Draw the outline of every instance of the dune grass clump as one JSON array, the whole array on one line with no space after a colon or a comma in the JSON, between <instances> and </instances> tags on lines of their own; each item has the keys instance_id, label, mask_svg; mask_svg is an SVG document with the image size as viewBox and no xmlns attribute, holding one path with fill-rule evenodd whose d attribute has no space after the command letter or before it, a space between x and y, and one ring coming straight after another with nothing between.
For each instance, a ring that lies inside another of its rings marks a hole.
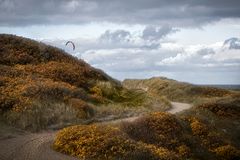
<instances>
[{"instance_id":1,"label":"dune grass clump","mask_svg":"<svg viewBox=\"0 0 240 160\"><path fill-rule=\"evenodd\" d=\"M68 100L68 102L76 111L78 117L83 119L87 119L92 117L96 114L95 113L94 107L88 104L84 101L80 99L74 98L72 98Z\"/></svg>"},{"instance_id":2,"label":"dune grass clump","mask_svg":"<svg viewBox=\"0 0 240 160\"><path fill-rule=\"evenodd\" d=\"M78 123L79 123L84 120L83 119L79 117L78 112L75 108L70 107L64 103L60 103L55 101L54 102L42 101L40 102L36 100L31 103L31 107L28 107L27 109L19 111L9 111L5 113L5 122L7 119L7 123L16 127L19 128L30 131L35 132L39 131L43 129L57 129Z\"/></svg>"}]
</instances>

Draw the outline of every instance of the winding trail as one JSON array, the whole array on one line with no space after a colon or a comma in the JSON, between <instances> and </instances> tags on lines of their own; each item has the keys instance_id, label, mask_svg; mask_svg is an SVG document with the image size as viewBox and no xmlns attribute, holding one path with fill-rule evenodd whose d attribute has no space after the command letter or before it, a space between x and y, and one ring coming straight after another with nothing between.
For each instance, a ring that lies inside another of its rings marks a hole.
<instances>
[{"instance_id":1,"label":"winding trail","mask_svg":"<svg viewBox=\"0 0 240 160\"><path fill-rule=\"evenodd\" d=\"M172 107L169 110L165 111L172 114L176 114L180 112L191 108L192 106L191 104L178 102L171 102ZM143 116L142 115L130 117L119 119L103 122L100 123L112 123L110 124L114 123L127 122L125 121L130 122L135 121L137 119Z\"/></svg>"},{"instance_id":2,"label":"winding trail","mask_svg":"<svg viewBox=\"0 0 240 160\"><path fill-rule=\"evenodd\" d=\"M46 132L33 134L18 135L12 138L0 139L0 160L77 160L77 158L65 155L61 153L57 152L50 148L53 143L56 132L57 131L44 131ZM190 104L175 102L171 102L172 106L172 108L166 112L168 112L174 114L175 114L184 110L191 108ZM124 121L133 121L141 117L141 115L139 116L132 117L120 119L107 122L100 122L103 123L118 123Z\"/></svg>"}]
</instances>

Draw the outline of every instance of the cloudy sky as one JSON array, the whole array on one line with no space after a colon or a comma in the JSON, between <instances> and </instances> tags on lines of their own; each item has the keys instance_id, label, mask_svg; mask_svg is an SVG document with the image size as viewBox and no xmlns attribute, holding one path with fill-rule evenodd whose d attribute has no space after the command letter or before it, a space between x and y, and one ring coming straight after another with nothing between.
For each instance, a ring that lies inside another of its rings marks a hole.
<instances>
[{"instance_id":1,"label":"cloudy sky","mask_svg":"<svg viewBox=\"0 0 240 160\"><path fill-rule=\"evenodd\" d=\"M200 84L240 84L240 0L40 0L0 0L0 33L7 33L27 37L59 47L76 56L86 61L92 65L103 70L115 78L122 80L126 78L149 78L155 76L164 76L182 81ZM64 46L67 40L72 40L76 46L76 50L72 51L71 46Z\"/></svg>"}]
</instances>

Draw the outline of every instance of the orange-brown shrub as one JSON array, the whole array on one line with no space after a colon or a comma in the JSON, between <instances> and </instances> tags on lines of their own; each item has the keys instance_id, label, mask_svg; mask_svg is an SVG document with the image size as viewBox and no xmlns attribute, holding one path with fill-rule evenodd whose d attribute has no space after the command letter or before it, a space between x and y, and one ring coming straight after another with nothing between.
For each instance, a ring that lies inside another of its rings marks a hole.
<instances>
[{"instance_id":1,"label":"orange-brown shrub","mask_svg":"<svg viewBox=\"0 0 240 160\"><path fill-rule=\"evenodd\" d=\"M63 153L64 153L76 156L82 159L113 159L119 157L123 157L128 154L136 150L137 148L136 143L128 139L119 129L113 127L107 126L89 125L87 126L77 126L66 128L60 131L57 135L56 139L54 143L54 149Z\"/></svg>"},{"instance_id":2,"label":"orange-brown shrub","mask_svg":"<svg viewBox=\"0 0 240 160\"><path fill-rule=\"evenodd\" d=\"M240 150L236 149L236 148L230 145L223 145L225 146L221 146L214 149L213 152L217 154L215 155L217 155L219 159L224 160L235 160L240 159Z\"/></svg>"},{"instance_id":3,"label":"orange-brown shrub","mask_svg":"<svg viewBox=\"0 0 240 160\"><path fill-rule=\"evenodd\" d=\"M24 76L20 77L14 77L16 78L5 77L5 85L1 88L0 92L2 96L1 97L0 99L1 109L6 111L7 110L13 109L16 111L24 110L27 107L31 106L31 101L33 101L36 99L47 99L52 101L54 100L58 100L63 101L64 97L67 96L71 96L71 93L77 88L75 87L63 82L55 82L50 79L40 78L35 79L34 76L28 76L22 77Z\"/></svg>"},{"instance_id":4,"label":"orange-brown shrub","mask_svg":"<svg viewBox=\"0 0 240 160\"><path fill-rule=\"evenodd\" d=\"M182 146L181 144L178 148L177 146L177 151L180 156L180 157L184 157L185 158L190 157L191 153L191 149L187 146L184 144Z\"/></svg>"},{"instance_id":5,"label":"orange-brown shrub","mask_svg":"<svg viewBox=\"0 0 240 160\"><path fill-rule=\"evenodd\" d=\"M192 132L193 135L199 138L199 143L209 151L212 152L212 150L222 145L224 145L228 143L223 140L225 140L222 135L218 133L209 125L205 124L200 120L196 118L190 118L190 125Z\"/></svg>"},{"instance_id":6,"label":"orange-brown shrub","mask_svg":"<svg viewBox=\"0 0 240 160\"><path fill-rule=\"evenodd\" d=\"M203 109L205 109L209 110L214 113L218 116L220 117L237 118L240 116L240 101L239 97L235 98L228 98L222 99L207 103L202 104L196 107Z\"/></svg>"},{"instance_id":7,"label":"orange-brown shrub","mask_svg":"<svg viewBox=\"0 0 240 160\"><path fill-rule=\"evenodd\" d=\"M99 87L95 86L91 88L90 89L90 93L91 93L96 96L101 97L103 96L102 91Z\"/></svg>"},{"instance_id":8,"label":"orange-brown shrub","mask_svg":"<svg viewBox=\"0 0 240 160\"><path fill-rule=\"evenodd\" d=\"M217 88L212 87L198 86L193 86L195 87L190 87L192 88L188 91L192 94L194 94L205 97L222 97L227 96L233 94L228 90Z\"/></svg>"},{"instance_id":9,"label":"orange-brown shrub","mask_svg":"<svg viewBox=\"0 0 240 160\"><path fill-rule=\"evenodd\" d=\"M209 131L208 127L206 127L208 126L198 120L197 118L192 118L191 120L191 124L190 124L192 131L193 135L200 136L198 137L203 137L207 135Z\"/></svg>"},{"instance_id":10,"label":"orange-brown shrub","mask_svg":"<svg viewBox=\"0 0 240 160\"><path fill-rule=\"evenodd\" d=\"M126 122L122 124L122 130L128 134L131 138L135 140L140 141L147 143L154 144L158 146L164 147L175 150L179 145L181 145L182 132L182 128L175 116L168 113L160 112L154 112L156 113L152 113L133 122Z\"/></svg>"},{"instance_id":11,"label":"orange-brown shrub","mask_svg":"<svg viewBox=\"0 0 240 160\"><path fill-rule=\"evenodd\" d=\"M162 147L158 147L151 144L148 144L131 140L126 134L117 128L109 126L97 125L88 125L84 126L82 125L80 126L75 126L66 128L62 130L58 133L53 146L55 150L68 154L79 157L81 159L121 159L125 160L129 159L134 160L178 160L180 157L176 155L177 154L167 149Z\"/></svg>"}]
</instances>

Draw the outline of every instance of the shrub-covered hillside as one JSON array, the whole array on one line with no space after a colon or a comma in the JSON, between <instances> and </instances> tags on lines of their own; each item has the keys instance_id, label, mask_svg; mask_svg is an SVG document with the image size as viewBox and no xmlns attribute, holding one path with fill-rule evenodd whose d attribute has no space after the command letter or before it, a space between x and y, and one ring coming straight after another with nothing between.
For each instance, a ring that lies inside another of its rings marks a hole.
<instances>
[{"instance_id":1,"label":"shrub-covered hillside","mask_svg":"<svg viewBox=\"0 0 240 160\"><path fill-rule=\"evenodd\" d=\"M57 127L67 125L74 123L84 123L95 116L99 118L114 114L118 115L126 112L126 107L147 106L152 103L165 104L165 108L169 106L168 101L160 96L152 97L141 91L124 89L119 82L110 77L102 71L92 67L84 61L70 55L60 49L29 39L12 35L0 34L0 116L5 118L6 122L18 127L25 129L36 130L48 127Z\"/></svg>"},{"instance_id":2,"label":"shrub-covered hillside","mask_svg":"<svg viewBox=\"0 0 240 160\"><path fill-rule=\"evenodd\" d=\"M93 88L95 87L98 82L105 82L109 83L119 90L121 89L119 83L111 78L103 72L90 66L89 64L70 55L59 49L28 39L11 35L4 35L0 35L0 113L6 118L8 122L21 127L22 128L36 128L54 124L62 118L61 123L77 117L87 117L92 116L94 111L88 104L88 102L92 102L99 103L106 99L103 97L97 96Z\"/></svg>"},{"instance_id":3,"label":"shrub-covered hillside","mask_svg":"<svg viewBox=\"0 0 240 160\"><path fill-rule=\"evenodd\" d=\"M140 117L134 121L126 121L119 124L107 125L98 124L96 125L82 125L66 128L58 132L57 136L53 145L54 149L60 152L78 157L81 159L120 159L143 160L210 160L236 160L240 159L240 121L239 117L240 113L240 105L239 96L233 97L225 97L221 99L215 99L210 102L208 102L197 105L190 109L176 115L162 112L154 112L144 116Z\"/></svg>"}]
</instances>

